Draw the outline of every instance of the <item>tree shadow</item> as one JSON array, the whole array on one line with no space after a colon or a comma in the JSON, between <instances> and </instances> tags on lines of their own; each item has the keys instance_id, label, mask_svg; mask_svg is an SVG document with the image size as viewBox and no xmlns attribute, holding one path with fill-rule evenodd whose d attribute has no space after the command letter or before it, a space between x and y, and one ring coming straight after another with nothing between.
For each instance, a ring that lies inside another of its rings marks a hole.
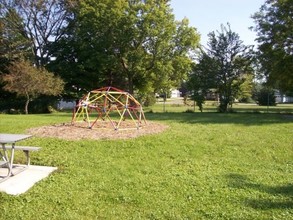
<instances>
[{"instance_id":1,"label":"tree shadow","mask_svg":"<svg viewBox=\"0 0 293 220\"><path fill-rule=\"evenodd\" d=\"M285 115L279 114L274 114L240 113L210 113L212 112L204 113L180 113L168 112L166 113L146 113L146 118L150 120L165 121L175 121L179 123L196 124L235 124L248 125L246 126L253 125L275 124L284 123L293 123L293 119L289 120Z\"/></svg>"},{"instance_id":2,"label":"tree shadow","mask_svg":"<svg viewBox=\"0 0 293 220\"><path fill-rule=\"evenodd\" d=\"M255 209L265 210L272 209L293 209L293 184L290 183L286 185L276 186L270 186L263 184L254 183L250 179L243 175L232 173L226 176L228 180L228 186L232 188L242 189L247 190L253 190L269 194L275 198L273 199L265 199L261 198L257 199L248 198L244 198L244 203L249 206Z\"/></svg>"},{"instance_id":3,"label":"tree shadow","mask_svg":"<svg viewBox=\"0 0 293 220\"><path fill-rule=\"evenodd\" d=\"M189 113L181 112L171 112L159 113L157 112L155 113L145 112L146 120L164 121L168 121L186 124L237 124L249 126L256 125L279 124L289 123L293 124L293 115L277 114L271 114L249 113L227 113L205 112L202 113L198 112ZM71 122L72 118L72 112L63 112L55 114L35 114L35 116L50 117L57 117L66 119L66 122Z\"/></svg>"}]
</instances>

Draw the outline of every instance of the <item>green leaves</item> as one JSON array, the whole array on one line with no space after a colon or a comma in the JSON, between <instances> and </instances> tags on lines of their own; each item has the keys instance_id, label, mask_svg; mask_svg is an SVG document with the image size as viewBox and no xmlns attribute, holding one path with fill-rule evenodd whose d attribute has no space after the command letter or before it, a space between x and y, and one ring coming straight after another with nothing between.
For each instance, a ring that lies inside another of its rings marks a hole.
<instances>
[{"instance_id":1,"label":"green leaves","mask_svg":"<svg viewBox=\"0 0 293 220\"><path fill-rule=\"evenodd\" d=\"M133 93L153 93L162 89L167 90L179 86L182 80L186 79L187 75L191 68L191 52L198 46L199 36L195 28L190 27L187 19L176 22L168 0L131 1L115 0L55 1L57 0L35 1L30 0L18 1L12 7L9 0L0 0L6 4L0 10L5 9L6 16L10 15L7 9L14 9L19 22L23 26L22 32L27 38L30 51L30 58L26 54L25 59L31 58L36 66L42 66L59 75L66 81L66 95L78 97L78 91L95 89L104 86L115 86ZM9 41L9 45L17 48L20 44L13 45L19 36L12 32L8 35L13 38ZM3 34L7 29L7 25L2 29L4 23L0 19L1 44L3 40ZM11 54L16 55L16 49ZM14 27L13 31L20 31ZM0 48L0 56L3 48ZM4 53L8 54L7 49Z\"/></svg>"},{"instance_id":2,"label":"green leaves","mask_svg":"<svg viewBox=\"0 0 293 220\"><path fill-rule=\"evenodd\" d=\"M289 92L292 91L293 85L293 55L292 51L293 47L293 42L292 40L293 36L292 32L293 26L293 5L292 1L288 0L279 1L275 0L267 0L264 5L262 5L259 12L255 13L252 17L255 21L256 25L254 28L258 35L257 40L259 44L258 50L259 48L258 58L261 65L261 70L268 78L268 83L273 86L285 92Z\"/></svg>"},{"instance_id":3,"label":"green leaves","mask_svg":"<svg viewBox=\"0 0 293 220\"><path fill-rule=\"evenodd\" d=\"M5 84L4 89L10 92L15 93L19 96L26 97L27 101L25 109L26 113L28 113L28 109L27 109L29 101L33 98L35 98L42 94L49 95L58 95L63 91L64 83L62 79L42 68L38 69L30 64L28 61L18 61L20 62L15 62L8 68L9 74L3 75L2 78Z\"/></svg>"},{"instance_id":4,"label":"green leaves","mask_svg":"<svg viewBox=\"0 0 293 220\"><path fill-rule=\"evenodd\" d=\"M242 78L246 74L251 73L250 64L250 59L248 55L248 47L245 46L240 39L238 34L231 30L228 23L228 27L221 25L221 31L215 32L211 32L209 35L208 47L205 51L201 49L198 59L198 64L194 67L193 72L190 77L189 87L193 91L194 99L199 103L203 103L203 96L206 95L209 90L216 89L220 99L220 106L219 111L224 112L228 111L228 105L233 103L233 102L240 90L240 86L243 82Z\"/></svg>"},{"instance_id":5,"label":"green leaves","mask_svg":"<svg viewBox=\"0 0 293 220\"><path fill-rule=\"evenodd\" d=\"M199 39L195 29L188 27L188 21L175 22L173 13L167 1L162 0L156 1L118 1L102 0L98 1L90 0L80 2L74 22L76 30L72 31L72 50L77 52L76 57L72 65L78 64L84 70L83 74L75 73L76 77L75 81L87 89L93 89L93 82L98 86L112 85L127 90L132 93L135 91L140 92L154 92L166 86L170 88L178 85L180 81L185 78L190 68L191 61L188 53L197 46ZM84 83L81 79L86 79L92 82L91 84ZM55 64L61 61L57 58ZM70 75L63 75L70 78ZM74 71L80 71L79 68Z\"/></svg>"},{"instance_id":6,"label":"green leaves","mask_svg":"<svg viewBox=\"0 0 293 220\"><path fill-rule=\"evenodd\" d=\"M20 16L16 11L17 10L12 9L5 11L4 8L0 8L0 15L1 13L0 20L0 58L8 60L13 60L21 58L26 56L27 57L31 56L31 43L28 37L25 32L25 28L23 24L22 18Z\"/></svg>"}]
</instances>

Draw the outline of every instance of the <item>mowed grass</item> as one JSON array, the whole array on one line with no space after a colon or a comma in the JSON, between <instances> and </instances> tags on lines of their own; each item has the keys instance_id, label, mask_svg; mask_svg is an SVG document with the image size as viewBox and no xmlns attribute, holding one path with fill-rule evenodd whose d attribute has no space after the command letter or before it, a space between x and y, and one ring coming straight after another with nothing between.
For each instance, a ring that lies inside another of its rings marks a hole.
<instances>
[{"instance_id":1,"label":"mowed grass","mask_svg":"<svg viewBox=\"0 0 293 220\"><path fill-rule=\"evenodd\" d=\"M172 113L146 113L147 120L168 124L169 129L162 133L126 140L92 140L70 141L53 138L34 137L21 143L43 147L41 151L32 153L32 163L38 165L55 166L59 169L47 178L38 183L26 193L18 196L11 196L0 192L0 219L293 219L293 115L236 113L232 114L206 113ZM71 114L57 113L48 115L0 115L0 133L26 133L26 129L43 125L71 121Z\"/></svg>"},{"instance_id":2,"label":"mowed grass","mask_svg":"<svg viewBox=\"0 0 293 220\"><path fill-rule=\"evenodd\" d=\"M275 106L260 106L256 104L250 103L234 103L231 109L230 105L228 111L238 113L274 113L289 114L293 114L293 103L279 103ZM194 106L194 102L190 100L187 101L188 105L183 103L183 98L172 98L174 99L169 99L164 103L162 99L158 99L156 104L153 106L145 108L146 111L150 111L158 113L161 112L200 112L198 106ZM214 101L206 101L203 105L203 112L217 112L218 103Z\"/></svg>"}]
</instances>

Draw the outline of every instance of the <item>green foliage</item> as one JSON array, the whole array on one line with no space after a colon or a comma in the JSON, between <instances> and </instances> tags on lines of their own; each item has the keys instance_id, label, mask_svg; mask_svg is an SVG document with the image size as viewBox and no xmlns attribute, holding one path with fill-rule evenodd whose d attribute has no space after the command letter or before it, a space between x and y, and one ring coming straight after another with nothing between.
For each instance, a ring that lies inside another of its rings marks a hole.
<instances>
[{"instance_id":1,"label":"green foliage","mask_svg":"<svg viewBox=\"0 0 293 220\"><path fill-rule=\"evenodd\" d=\"M276 101L275 97L274 90L264 87L257 93L256 97L257 103L262 106L274 106L276 105Z\"/></svg>"},{"instance_id":2,"label":"green foliage","mask_svg":"<svg viewBox=\"0 0 293 220\"><path fill-rule=\"evenodd\" d=\"M190 77L190 87L196 96L194 98L198 97L200 103L203 95L204 97L210 89L216 89L220 99L219 112L227 112L229 103L231 105L239 93L240 87L243 83L245 74L251 74L251 69L249 53L249 47L245 46L236 33L231 30L228 23L228 27L221 25L221 32L213 32L209 33L208 47L205 51L201 49L198 59L198 64L194 67L193 72Z\"/></svg>"},{"instance_id":3,"label":"green foliage","mask_svg":"<svg viewBox=\"0 0 293 220\"><path fill-rule=\"evenodd\" d=\"M214 82L214 77L212 77L212 73L211 73L206 70L211 69L213 69L211 67L213 64L213 60L203 51L202 50L200 56L198 59L198 64L194 64L189 79L187 83L187 87L191 94L191 99L196 102L196 104L201 112L203 111L203 105L205 101L205 97L209 90L209 89L214 87L215 86Z\"/></svg>"},{"instance_id":4,"label":"green foliage","mask_svg":"<svg viewBox=\"0 0 293 220\"><path fill-rule=\"evenodd\" d=\"M229 24L227 28L222 25L220 33L219 31L217 36L215 32L211 32L209 35L208 50L208 54L213 60L216 69L209 69L210 74L214 75L216 87L218 91L220 99L219 112L226 112L228 109L228 105L233 103L234 98L235 99L236 95L240 88L240 86L243 82L242 76L247 73L250 67L250 63L248 51L249 48L243 44L239 37L239 35L231 31Z\"/></svg>"},{"instance_id":5,"label":"green foliage","mask_svg":"<svg viewBox=\"0 0 293 220\"><path fill-rule=\"evenodd\" d=\"M126 140L92 140L68 141L55 138L34 137L20 144L41 146L42 150L32 154L32 164L58 167L58 170L45 179L39 182L24 194L14 197L0 192L1 203L0 210L3 219L124 219L281 219L292 219L292 180L293 176L292 151L292 138L293 120L280 115L264 114L255 114L179 113L154 113L146 115L149 120L167 124L170 128L162 133ZM0 133L25 133L28 128L57 123L69 122L72 115L63 113L46 115L0 115ZM18 155L14 158L18 160Z\"/></svg>"},{"instance_id":6,"label":"green foliage","mask_svg":"<svg viewBox=\"0 0 293 220\"><path fill-rule=\"evenodd\" d=\"M236 94L235 98L242 102L249 102L249 100L252 100L253 90L254 83L253 82L254 76L251 74L244 74L243 76L243 80L239 87L239 89Z\"/></svg>"},{"instance_id":7,"label":"green foliage","mask_svg":"<svg viewBox=\"0 0 293 220\"><path fill-rule=\"evenodd\" d=\"M153 106L156 102L156 98L154 93L149 93L145 95L145 94L142 95L139 100L141 100L139 101L144 104L142 105L147 107L149 106Z\"/></svg>"},{"instance_id":8,"label":"green foliage","mask_svg":"<svg viewBox=\"0 0 293 220\"><path fill-rule=\"evenodd\" d=\"M8 95L10 96L5 96L0 102L0 112L3 113L8 113L12 114L17 113L24 113L24 109L23 106L25 106L25 100L22 99L24 98L18 97L15 94L14 96Z\"/></svg>"},{"instance_id":9,"label":"green foliage","mask_svg":"<svg viewBox=\"0 0 293 220\"><path fill-rule=\"evenodd\" d=\"M58 98L55 96L50 96L42 95L39 97L34 99L30 102L28 110L29 112L34 114L47 113L51 113L56 111L57 106L57 102Z\"/></svg>"},{"instance_id":10,"label":"green foliage","mask_svg":"<svg viewBox=\"0 0 293 220\"><path fill-rule=\"evenodd\" d=\"M268 77L268 83L275 88L277 88L284 92L288 92L292 91L293 85L293 64L292 60L293 58L292 49L293 45L292 40L293 18L292 12L293 10L293 2L290 0L266 0L258 12L252 16L256 24L254 28L258 35L257 40L259 44L258 49L258 58L261 65L261 72Z\"/></svg>"},{"instance_id":11,"label":"green foliage","mask_svg":"<svg viewBox=\"0 0 293 220\"><path fill-rule=\"evenodd\" d=\"M190 53L198 44L199 38L195 28L189 27L188 20L175 21L169 2L164 0L154 1L130 1L118 0L114 2L109 0L63 1L36 1L30 0L18 1L0 0L0 61L0 71L4 73L10 62L20 58L30 59L38 67L44 67L51 72L60 75L66 82L64 96L78 98L86 91L105 86L115 86L133 93L142 92L147 94L162 89L168 90L179 85L186 76L190 69L191 60ZM18 57L19 53L24 57Z\"/></svg>"},{"instance_id":12,"label":"green foliage","mask_svg":"<svg viewBox=\"0 0 293 220\"><path fill-rule=\"evenodd\" d=\"M3 75L2 79L5 84L3 88L5 90L17 94L18 96L26 98L25 112L28 113L28 105L31 100L41 95L42 94L47 95L51 95L55 96L59 94L63 91L64 81L59 77L57 77L53 74L42 68L37 68L33 66L27 61L19 61L14 63L8 67L9 74Z\"/></svg>"},{"instance_id":13,"label":"green foliage","mask_svg":"<svg viewBox=\"0 0 293 220\"><path fill-rule=\"evenodd\" d=\"M30 57L26 56L23 58L29 59L29 57L36 66L44 66L49 62L51 53L50 52L50 45L52 41L58 41L59 39L64 33L62 29L67 23L66 19L70 16L69 11L70 6L75 1L59 0L24 0L20 1L0 0L0 19L3 18L5 24L4 29L4 37L8 32L10 36L13 33L13 38L17 38L17 41L9 40L5 46L9 48L14 48L14 51L12 51L13 56L18 55L18 50L22 51L25 49L29 49ZM24 38L27 45L23 46ZM18 43L22 41L22 45ZM7 56L11 52L7 52Z\"/></svg>"},{"instance_id":14,"label":"green foliage","mask_svg":"<svg viewBox=\"0 0 293 220\"><path fill-rule=\"evenodd\" d=\"M64 33L62 29L66 25L69 14L68 10L74 3L74 1L46 0L24 0L20 1L0 0L0 74L5 76L9 71L10 65L21 60L29 60L35 65L41 67L39 73L39 80L43 86L45 82L42 80L47 80L47 85L40 89L40 94L50 94L53 92L45 91L51 86L47 86L53 83L53 88L55 83L48 79L53 76L43 69L52 57L51 49L51 41L57 42ZM0 91L1 95L0 99L1 105L4 109L14 108L18 108L19 104L12 101L12 100L16 100L15 93L25 95L27 99L25 110L27 113L28 109L28 103L32 97L32 94L30 90L30 97L26 96L25 91L16 91L18 88L10 89L1 80L0 85ZM56 78L56 91L60 88ZM16 86L20 88L24 88L21 84ZM36 78L30 83L36 83ZM31 85L34 89L37 85ZM22 79L21 82L26 81L26 79ZM5 85L7 91L3 90ZM31 72L35 72L33 68ZM28 83L24 86L28 87Z\"/></svg>"},{"instance_id":15,"label":"green foliage","mask_svg":"<svg viewBox=\"0 0 293 220\"><path fill-rule=\"evenodd\" d=\"M14 61L21 58L26 57L28 58L32 56L32 50L30 41L28 37L25 33L25 29L22 18L19 15L14 8L7 10L4 6L0 8L0 58L3 62L0 65L0 72L5 72L5 60L7 64L7 62Z\"/></svg>"},{"instance_id":16,"label":"green foliage","mask_svg":"<svg viewBox=\"0 0 293 220\"><path fill-rule=\"evenodd\" d=\"M72 93L77 92L71 87L78 88L83 88L87 90L107 85L115 86L133 93L138 91L147 93L157 91L163 88L170 88L175 85L177 85L185 78L190 68L191 60L188 53L195 48L199 40L199 36L194 28L188 27L188 20L185 19L180 22L175 22L173 13L168 2L164 0L156 1L116 1L104 0L98 1L94 0L80 1L80 3L74 12L75 16L70 23L65 36L57 44L53 45L55 49L54 53L57 59L50 64L50 69L60 74L63 78L67 79L68 84L66 89Z\"/></svg>"},{"instance_id":17,"label":"green foliage","mask_svg":"<svg viewBox=\"0 0 293 220\"><path fill-rule=\"evenodd\" d=\"M0 77L1 79L1 75L7 73L7 68L11 62L21 59L25 57L29 58L32 57L32 50L29 38L25 33L25 28L21 16L17 13L15 9L7 6L8 1L0 0L0 61ZM0 90L1 95L0 98L1 106L4 106L7 99L14 99L15 101L15 96L4 90L3 89L3 83L0 79Z\"/></svg>"}]
</instances>

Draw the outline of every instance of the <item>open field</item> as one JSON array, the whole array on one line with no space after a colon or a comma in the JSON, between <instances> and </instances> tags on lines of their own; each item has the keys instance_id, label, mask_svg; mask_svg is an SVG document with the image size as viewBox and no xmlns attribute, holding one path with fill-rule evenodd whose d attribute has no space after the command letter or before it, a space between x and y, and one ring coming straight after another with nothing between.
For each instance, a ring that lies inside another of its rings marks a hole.
<instances>
[{"instance_id":1,"label":"open field","mask_svg":"<svg viewBox=\"0 0 293 220\"><path fill-rule=\"evenodd\" d=\"M168 129L161 133L125 140L84 140L72 141L54 138L34 137L21 143L24 144L43 147L41 151L32 154L32 164L39 165L55 166L59 169L46 179L40 182L25 194L15 197L0 193L0 219L193 219L293 219L293 114L254 114L248 113L222 114L211 112L197 113L185 113L175 110L166 112L151 110L156 113L146 113L147 120L169 125ZM10 115L0 114L0 133L25 133L29 128L52 124L71 122L71 113L55 113L43 115ZM163 106L155 105L158 109Z\"/></svg>"},{"instance_id":2,"label":"open field","mask_svg":"<svg viewBox=\"0 0 293 220\"><path fill-rule=\"evenodd\" d=\"M286 113L293 114L293 104L291 103L284 103L278 104L275 106L258 106L257 104L249 103L234 103L232 107L232 111L234 112L255 113ZM152 110L154 112L181 112L190 111L199 112L198 106L194 106L194 102L190 100L187 101L188 105L184 105L183 100L183 98L173 98L169 99L164 103L162 99L160 98L161 99L157 99L157 103L153 106L152 106L146 109L148 110ZM216 112L217 110L217 102L213 101L206 101L204 105L203 106L203 112Z\"/></svg>"}]
</instances>

